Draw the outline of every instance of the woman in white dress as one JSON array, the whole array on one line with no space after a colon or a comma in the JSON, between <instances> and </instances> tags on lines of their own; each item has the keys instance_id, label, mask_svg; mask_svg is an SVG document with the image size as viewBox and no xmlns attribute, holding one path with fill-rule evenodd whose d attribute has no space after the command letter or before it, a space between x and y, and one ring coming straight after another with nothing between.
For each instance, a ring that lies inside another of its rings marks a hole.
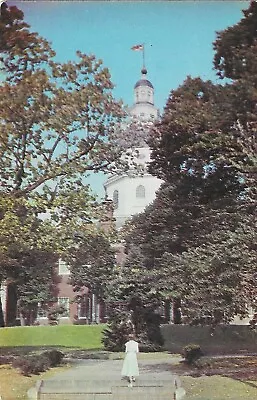
<instances>
[{"instance_id":1,"label":"woman in white dress","mask_svg":"<svg viewBox=\"0 0 257 400\"><path fill-rule=\"evenodd\" d=\"M125 357L121 373L122 377L127 377L129 381L129 386L132 387L132 382L135 381L135 377L139 376L139 371L138 367L137 354L139 351L138 343L134 340L134 335L129 335L129 341L125 344L126 348L125 353Z\"/></svg>"}]
</instances>

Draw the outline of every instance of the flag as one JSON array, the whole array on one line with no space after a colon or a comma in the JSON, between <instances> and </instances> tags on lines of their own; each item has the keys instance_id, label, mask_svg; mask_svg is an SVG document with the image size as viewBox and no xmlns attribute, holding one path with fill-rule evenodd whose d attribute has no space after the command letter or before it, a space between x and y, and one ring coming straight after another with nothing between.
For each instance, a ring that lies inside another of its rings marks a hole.
<instances>
[{"instance_id":1,"label":"flag","mask_svg":"<svg viewBox=\"0 0 257 400\"><path fill-rule=\"evenodd\" d=\"M140 45L135 45L131 47L131 50L138 51L140 51L144 49L144 45L142 44L138 44Z\"/></svg>"}]
</instances>

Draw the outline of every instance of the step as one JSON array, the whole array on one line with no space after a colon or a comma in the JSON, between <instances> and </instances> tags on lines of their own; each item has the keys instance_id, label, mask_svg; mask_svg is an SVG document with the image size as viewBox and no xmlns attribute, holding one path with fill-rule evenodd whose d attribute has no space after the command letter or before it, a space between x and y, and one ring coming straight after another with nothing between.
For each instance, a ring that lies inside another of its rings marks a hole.
<instances>
[{"instance_id":1,"label":"step","mask_svg":"<svg viewBox=\"0 0 257 400\"><path fill-rule=\"evenodd\" d=\"M132 387L128 387L128 382L124 381L90 380L76 380L46 380L38 381L36 387L31 389L28 393L28 399L33 400L114 400L174 400L172 399L181 400L181 396L177 397L176 394L181 388L177 389L176 383L169 380L142 380L134 382Z\"/></svg>"}]
</instances>

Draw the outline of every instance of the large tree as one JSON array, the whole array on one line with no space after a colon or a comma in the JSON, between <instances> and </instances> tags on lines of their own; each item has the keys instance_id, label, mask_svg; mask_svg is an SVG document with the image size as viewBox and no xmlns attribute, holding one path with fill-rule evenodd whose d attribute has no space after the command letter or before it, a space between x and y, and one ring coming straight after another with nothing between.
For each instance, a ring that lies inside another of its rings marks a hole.
<instances>
[{"instance_id":1,"label":"large tree","mask_svg":"<svg viewBox=\"0 0 257 400\"><path fill-rule=\"evenodd\" d=\"M32 322L32 313L36 311L39 296L43 300L48 301L51 297L51 281L44 278L52 276L53 265L56 260L58 245L54 239L58 237L54 226L38 218L34 211L34 207L29 204L27 200L23 199L17 199L5 194L1 198L0 206L1 214L0 237L0 269L1 280L5 283L8 300L8 307L6 311L6 320L7 324L14 324L16 317L16 304L19 304L20 314L22 323Z\"/></svg>"},{"instance_id":2,"label":"large tree","mask_svg":"<svg viewBox=\"0 0 257 400\"><path fill-rule=\"evenodd\" d=\"M244 20L237 25L219 34L215 47L216 51L215 66L224 72L224 76L235 80L219 85L188 77L182 85L171 93L160 122L155 125L150 143L152 150L152 161L149 169L151 173L165 181L158 193L155 202L148 207L144 213L135 217L125 235L129 260L135 245L139 247L144 260L140 262L147 275L149 271L159 273L159 280L152 286L160 291L161 276L166 276L162 283L164 288L170 288L170 298L182 298L182 307L189 320L200 320L202 315L210 314L214 321L230 321L235 314L246 315L249 304L256 307L254 301L256 297L256 218L255 214L256 196L256 98L254 76L251 69L247 68L238 74L238 58L247 66L248 61L254 70L255 63L251 64L254 57L255 33L248 28L253 25L249 21L255 18L256 6L252 4L245 13L248 23L244 25ZM240 43L244 40L246 30L251 50L241 53ZM231 50L235 56L230 58ZM230 45L233 36L232 50Z\"/></svg>"},{"instance_id":3,"label":"large tree","mask_svg":"<svg viewBox=\"0 0 257 400\"><path fill-rule=\"evenodd\" d=\"M5 79L0 86L0 165L1 193L8 202L1 204L1 227L6 226L1 237L1 279L12 278L17 287L17 292L25 305L36 299L36 293L30 298L23 295L30 292L24 286L30 274L32 281L38 276L38 283L46 266L45 260L49 251L49 259L58 254L63 254L74 242L74 233L82 228L90 220L96 221L100 217L101 211L90 193L90 189L85 181L86 174L101 171L106 172L126 167L127 159L119 160L122 150L122 145L119 140L121 133L120 123L125 115L121 101L116 101L112 94L113 85L111 81L109 72L95 56L88 56L77 51L77 60L64 63L59 63L54 60L55 53L48 42L35 33L30 31L29 25L24 22L22 12L15 7L5 8L0 17L0 61L5 74ZM41 262L34 266L36 258L34 254L42 254ZM14 276L10 269L16 267ZM41 213L45 214L42 221ZM41 293L47 293L40 288ZM21 249L20 253L14 249Z\"/></svg>"}]
</instances>

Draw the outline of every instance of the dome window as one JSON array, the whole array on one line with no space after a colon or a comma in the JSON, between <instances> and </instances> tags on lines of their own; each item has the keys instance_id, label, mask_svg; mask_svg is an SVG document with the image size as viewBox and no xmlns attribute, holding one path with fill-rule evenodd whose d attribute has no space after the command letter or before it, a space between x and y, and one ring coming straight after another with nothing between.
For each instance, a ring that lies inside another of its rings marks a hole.
<instances>
[{"instance_id":1,"label":"dome window","mask_svg":"<svg viewBox=\"0 0 257 400\"><path fill-rule=\"evenodd\" d=\"M114 190L113 195L113 201L114 209L117 209L119 205L119 194L118 190Z\"/></svg>"},{"instance_id":2,"label":"dome window","mask_svg":"<svg viewBox=\"0 0 257 400\"><path fill-rule=\"evenodd\" d=\"M138 187L137 185L136 192L136 198L145 198L145 187L143 185L139 185Z\"/></svg>"}]
</instances>

